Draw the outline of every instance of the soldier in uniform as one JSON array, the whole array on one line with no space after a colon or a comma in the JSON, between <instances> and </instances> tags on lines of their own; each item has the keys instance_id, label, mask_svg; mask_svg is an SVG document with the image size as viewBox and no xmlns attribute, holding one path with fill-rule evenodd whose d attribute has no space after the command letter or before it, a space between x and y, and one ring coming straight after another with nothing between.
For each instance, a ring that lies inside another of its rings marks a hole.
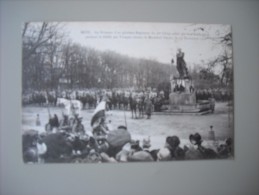
<instances>
[{"instance_id":1,"label":"soldier in uniform","mask_svg":"<svg viewBox=\"0 0 259 195\"><path fill-rule=\"evenodd\" d=\"M148 98L146 104L146 109L147 119L150 119L151 118L152 108L152 103L150 99L151 98Z\"/></svg>"}]
</instances>

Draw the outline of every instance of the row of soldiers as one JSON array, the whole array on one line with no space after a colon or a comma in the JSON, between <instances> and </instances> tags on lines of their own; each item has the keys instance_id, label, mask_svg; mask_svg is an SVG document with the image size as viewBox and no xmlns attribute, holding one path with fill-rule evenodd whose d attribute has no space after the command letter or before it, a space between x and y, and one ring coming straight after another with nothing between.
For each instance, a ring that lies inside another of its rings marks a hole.
<instances>
[{"instance_id":1,"label":"row of soldiers","mask_svg":"<svg viewBox=\"0 0 259 195\"><path fill-rule=\"evenodd\" d=\"M233 96L233 94L232 90L221 89L217 88L213 89L209 88L210 89L199 89L195 91L196 95L196 99L199 100L208 100L209 98L213 98L217 101L223 102L232 100Z\"/></svg>"},{"instance_id":2,"label":"row of soldiers","mask_svg":"<svg viewBox=\"0 0 259 195\"><path fill-rule=\"evenodd\" d=\"M123 90L120 89L116 90L106 90L88 89L90 90L73 91L69 90L67 91L63 91L60 93L53 91L45 92L47 91L35 91L31 93L24 94L22 100L24 105L31 105L29 104L38 105L44 105L46 104L56 106L57 98L60 97L68 99L76 99L81 101L84 109L91 109L96 107L97 103L101 100L104 95L108 98L106 100L110 110L111 109L126 109L126 110L130 108L129 101L129 96L136 96L140 98L144 96L149 96L153 105L157 108L156 111L159 111L161 106L167 102L163 91L158 92L158 93L153 90L145 91ZM213 98L217 101L227 101L232 100L233 94L231 90L215 88L216 89L196 89L195 92L197 100L208 100L209 98Z\"/></svg>"},{"instance_id":3,"label":"row of soldiers","mask_svg":"<svg viewBox=\"0 0 259 195\"><path fill-rule=\"evenodd\" d=\"M124 109L129 106L129 96L136 96L140 97L148 95L150 99L151 98L157 97L157 93L153 91L139 91L128 89L123 90L119 89L111 90L105 89L101 90L97 89L88 89L86 90L69 90L58 93L55 91L34 91L30 93L23 94L22 101L24 105L39 105L41 106L46 104L55 106L57 102L57 98L74 99L80 100L83 105L83 109L88 109L95 108L98 102L100 102L105 95L108 106L111 109Z\"/></svg>"}]
</instances>

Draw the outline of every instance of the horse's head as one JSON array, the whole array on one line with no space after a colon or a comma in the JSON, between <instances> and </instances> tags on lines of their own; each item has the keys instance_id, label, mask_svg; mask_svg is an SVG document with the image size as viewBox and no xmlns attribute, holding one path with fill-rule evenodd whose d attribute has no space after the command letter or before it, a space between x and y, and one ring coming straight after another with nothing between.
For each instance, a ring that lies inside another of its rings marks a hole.
<instances>
[{"instance_id":1,"label":"horse's head","mask_svg":"<svg viewBox=\"0 0 259 195\"><path fill-rule=\"evenodd\" d=\"M57 106L65 106L70 103L69 102L67 99L61 98L57 98Z\"/></svg>"}]
</instances>

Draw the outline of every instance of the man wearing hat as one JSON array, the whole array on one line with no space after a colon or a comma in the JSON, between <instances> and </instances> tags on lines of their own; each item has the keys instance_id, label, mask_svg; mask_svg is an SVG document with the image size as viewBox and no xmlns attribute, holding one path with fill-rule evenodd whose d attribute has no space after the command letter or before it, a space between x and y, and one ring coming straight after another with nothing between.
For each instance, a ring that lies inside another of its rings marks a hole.
<instances>
[{"instance_id":1,"label":"man wearing hat","mask_svg":"<svg viewBox=\"0 0 259 195\"><path fill-rule=\"evenodd\" d=\"M134 141L133 139L131 142L131 150L129 154L128 155L128 161L135 162L147 162L154 161L153 157L152 156L149 151L148 151L144 149L144 150L140 147L139 142L139 140ZM147 142L145 146L145 147L149 146Z\"/></svg>"},{"instance_id":2,"label":"man wearing hat","mask_svg":"<svg viewBox=\"0 0 259 195\"><path fill-rule=\"evenodd\" d=\"M59 129L67 131L71 130L71 126L68 115L64 113L63 114L63 118L60 123Z\"/></svg>"},{"instance_id":3,"label":"man wearing hat","mask_svg":"<svg viewBox=\"0 0 259 195\"><path fill-rule=\"evenodd\" d=\"M196 134L191 134L189 137L190 142L194 145L197 146L197 149L200 153L202 158L207 159L219 158L218 157L218 156L216 152L212 149L210 148L206 148L203 146L202 145L203 140L202 139L201 135L198 133L194 133Z\"/></svg>"},{"instance_id":4,"label":"man wearing hat","mask_svg":"<svg viewBox=\"0 0 259 195\"><path fill-rule=\"evenodd\" d=\"M231 138L227 138L225 141L225 144L221 144L217 149L217 151L220 159L221 158L228 158L232 156L232 140Z\"/></svg>"},{"instance_id":5,"label":"man wearing hat","mask_svg":"<svg viewBox=\"0 0 259 195\"><path fill-rule=\"evenodd\" d=\"M86 133L85 132L85 131L84 127L82 123L82 117L79 117L75 122L75 123L72 128L72 132L82 134Z\"/></svg>"},{"instance_id":6,"label":"man wearing hat","mask_svg":"<svg viewBox=\"0 0 259 195\"><path fill-rule=\"evenodd\" d=\"M147 138L149 139L143 139L142 149L143 147L143 149L148 151L151 146L150 141L150 137Z\"/></svg>"},{"instance_id":7,"label":"man wearing hat","mask_svg":"<svg viewBox=\"0 0 259 195\"><path fill-rule=\"evenodd\" d=\"M178 145L180 145L180 141L179 137L174 135L175 136L169 136L166 138L166 142L165 147L168 148L171 154L171 158L174 160L180 160L184 159L185 155L185 153L183 149Z\"/></svg>"},{"instance_id":8,"label":"man wearing hat","mask_svg":"<svg viewBox=\"0 0 259 195\"><path fill-rule=\"evenodd\" d=\"M157 152L157 161L167 161L172 160L171 153L169 149L165 147L165 148L158 149L160 150Z\"/></svg>"}]
</instances>

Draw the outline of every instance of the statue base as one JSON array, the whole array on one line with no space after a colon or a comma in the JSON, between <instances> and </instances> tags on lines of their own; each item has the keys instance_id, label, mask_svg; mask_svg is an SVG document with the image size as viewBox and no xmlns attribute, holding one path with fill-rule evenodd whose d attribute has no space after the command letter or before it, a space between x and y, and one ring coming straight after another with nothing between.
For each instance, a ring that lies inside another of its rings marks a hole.
<instances>
[{"instance_id":1,"label":"statue base","mask_svg":"<svg viewBox=\"0 0 259 195\"><path fill-rule=\"evenodd\" d=\"M167 112L172 113L203 113L212 112L214 111L215 103L213 100L205 100L197 102L196 97L196 95L194 91L194 87L192 81L188 78L174 78L172 79L171 80L171 89L172 93L170 93L169 98L169 107L167 111Z\"/></svg>"},{"instance_id":2,"label":"statue base","mask_svg":"<svg viewBox=\"0 0 259 195\"><path fill-rule=\"evenodd\" d=\"M206 100L197 102L195 93L188 93L182 92L184 93L171 93L169 96L169 108L167 111L167 112L174 113L197 113L210 112L214 111L214 108L215 104L209 100Z\"/></svg>"}]
</instances>

